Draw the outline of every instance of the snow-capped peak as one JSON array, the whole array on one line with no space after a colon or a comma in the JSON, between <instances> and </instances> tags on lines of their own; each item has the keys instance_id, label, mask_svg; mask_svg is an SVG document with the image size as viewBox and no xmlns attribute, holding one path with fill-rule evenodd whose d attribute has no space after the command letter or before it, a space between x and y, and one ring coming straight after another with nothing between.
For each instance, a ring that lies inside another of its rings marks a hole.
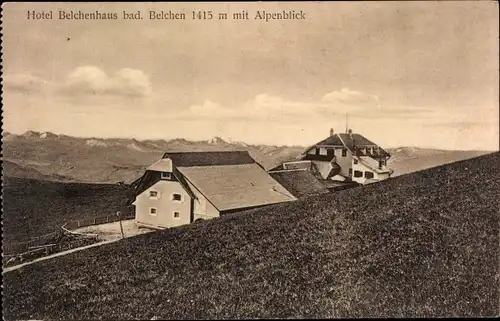
<instances>
[{"instance_id":1,"label":"snow-capped peak","mask_svg":"<svg viewBox=\"0 0 500 321\"><path fill-rule=\"evenodd\" d=\"M39 135L39 137L43 139L52 138L56 138L57 136L56 134L49 132L45 132Z\"/></svg>"},{"instance_id":2,"label":"snow-capped peak","mask_svg":"<svg viewBox=\"0 0 500 321\"><path fill-rule=\"evenodd\" d=\"M207 142L210 144L219 145L223 144L227 144L228 143L221 138L217 136L216 136L214 137Z\"/></svg>"}]
</instances>

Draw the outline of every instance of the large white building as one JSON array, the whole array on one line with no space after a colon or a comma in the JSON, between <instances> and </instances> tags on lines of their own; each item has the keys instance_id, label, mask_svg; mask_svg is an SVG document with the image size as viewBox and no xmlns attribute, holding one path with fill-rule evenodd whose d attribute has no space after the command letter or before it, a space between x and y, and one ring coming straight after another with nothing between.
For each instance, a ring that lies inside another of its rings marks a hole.
<instances>
[{"instance_id":1,"label":"large white building","mask_svg":"<svg viewBox=\"0 0 500 321\"><path fill-rule=\"evenodd\" d=\"M134 183L135 189L133 205L136 211L136 221L139 226L159 228L167 228L191 223L199 219L209 219L218 217L223 214L282 202L295 201L297 198L275 180L245 151L220 151L218 152L179 152L165 153L162 159L153 164L147 169L142 177Z\"/></svg>"},{"instance_id":2,"label":"large white building","mask_svg":"<svg viewBox=\"0 0 500 321\"><path fill-rule=\"evenodd\" d=\"M331 186L336 187L335 182L354 182L360 184L366 184L386 179L390 177L394 170L387 167L387 161L390 157L390 154L378 145L359 134L353 133L351 129L344 133L335 133L330 129L330 136L306 149L302 154L297 157L298 161L285 162L278 168L273 169L272 171L281 170L287 171L298 170L307 170L311 171L326 184L327 188Z\"/></svg>"}]
</instances>

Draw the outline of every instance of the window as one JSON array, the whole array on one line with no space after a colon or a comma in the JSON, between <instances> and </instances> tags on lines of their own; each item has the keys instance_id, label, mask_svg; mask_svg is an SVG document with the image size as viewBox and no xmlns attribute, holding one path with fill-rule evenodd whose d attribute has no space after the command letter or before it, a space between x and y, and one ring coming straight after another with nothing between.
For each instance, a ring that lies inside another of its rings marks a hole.
<instances>
[{"instance_id":1,"label":"window","mask_svg":"<svg viewBox=\"0 0 500 321\"><path fill-rule=\"evenodd\" d=\"M321 148L320 151L320 155L324 155L323 156L327 155L327 149L325 148Z\"/></svg>"},{"instance_id":2,"label":"window","mask_svg":"<svg viewBox=\"0 0 500 321\"><path fill-rule=\"evenodd\" d=\"M356 159L353 160L354 164L358 164L358 160Z\"/></svg>"},{"instance_id":3,"label":"window","mask_svg":"<svg viewBox=\"0 0 500 321\"><path fill-rule=\"evenodd\" d=\"M177 201L181 201L182 199L181 195L179 194L173 194L172 196L172 200Z\"/></svg>"},{"instance_id":4,"label":"window","mask_svg":"<svg viewBox=\"0 0 500 321\"><path fill-rule=\"evenodd\" d=\"M365 178L369 179L374 178L374 173L369 171L365 171Z\"/></svg>"},{"instance_id":5,"label":"window","mask_svg":"<svg viewBox=\"0 0 500 321\"><path fill-rule=\"evenodd\" d=\"M167 172L162 172L161 175L161 179L171 179L171 173Z\"/></svg>"},{"instance_id":6,"label":"window","mask_svg":"<svg viewBox=\"0 0 500 321\"><path fill-rule=\"evenodd\" d=\"M150 208L150 215L156 216L157 214L157 209L155 208Z\"/></svg>"},{"instance_id":7,"label":"window","mask_svg":"<svg viewBox=\"0 0 500 321\"><path fill-rule=\"evenodd\" d=\"M173 217L178 219L179 217L180 219L180 212L174 212L173 215Z\"/></svg>"},{"instance_id":8,"label":"window","mask_svg":"<svg viewBox=\"0 0 500 321\"><path fill-rule=\"evenodd\" d=\"M356 170L354 172L354 177L360 178L358 177L363 177L363 172Z\"/></svg>"},{"instance_id":9,"label":"window","mask_svg":"<svg viewBox=\"0 0 500 321\"><path fill-rule=\"evenodd\" d=\"M149 193L149 197L152 198L157 198L158 196L158 192L156 191L150 191Z\"/></svg>"},{"instance_id":10,"label":"window","mask_svg":"<svg viewBox=\"0 0 500 321\"><path fill-rule=\"evenodd\" d=\"M342 157L346 157L347 155L347 149L342 149Z\"/></svg>"}]
</instances>

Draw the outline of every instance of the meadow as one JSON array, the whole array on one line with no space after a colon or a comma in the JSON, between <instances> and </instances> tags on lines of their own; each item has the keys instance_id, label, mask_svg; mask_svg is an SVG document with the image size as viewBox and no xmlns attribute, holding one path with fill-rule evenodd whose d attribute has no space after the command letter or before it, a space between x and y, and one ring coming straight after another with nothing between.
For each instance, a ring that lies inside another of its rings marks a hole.
<instances>
[{"instance_id":1,"label":"meadow","mask_svg":"<svg viewBox=\"0 0 500 321\"><path fill-rule=\"evenodd\" d=\"M500 152L397 177L380 183L334 193L312 196L292 203L282 204L131 238L24 267L4 275L3 311L5 320L24 319L104 319L293 318L378 317L457 317L494 316L499 314L499 224Z\"/></svg>"}]
</instances>

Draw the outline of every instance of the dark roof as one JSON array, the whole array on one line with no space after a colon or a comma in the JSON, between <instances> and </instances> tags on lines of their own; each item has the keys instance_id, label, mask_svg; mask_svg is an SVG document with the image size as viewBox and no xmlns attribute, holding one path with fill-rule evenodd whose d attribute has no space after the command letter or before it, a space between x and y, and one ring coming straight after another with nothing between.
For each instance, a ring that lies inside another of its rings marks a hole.
<instances>
[{"instance_id":1,"label":"dark roof","mask_svg":"<svg viewBox=\"0 0 500 321\"><path fill-rule=\"evenodd\" d=\"M309 171L307 170L292 170L288 171L269 172L272 177L289 191L296 197L299 198L308 196L316 194L327 193L330 191Z\"/></svg>"},{"instance_id":2,"label":"dark roof","mask_svg":"<svg viewBox=\"0 0 500 321\"><path fill-rule=\"evenodd\" d=\"M340 146L344 145L340 139L338 135L339 134L335 134L315 144L316 145L325 145Z\"/></svg>"},{"instance_id":3,"label":"dark roof","mask_svg":"<svg viewBox=\"0 0 500 321\"><path fill-rule=\"evenodd\" d=\"M336 156L332 155L321 155L309 154L305 154L305 155L302 159L302 160L319 161L330 161Z\"/></svg>"},{"instance_id":4,"label":"dark roof","mask_svg":"<svg viewBox=\"0 0 500 321\"><path fill-rule=\"evenodd\" d=\"M344 181L344 182L329 180L321 180L321 182L328 190L332 191L336 191L355 187L362 185L356 182L352 181Z\"/></svg>"},{"instance_id":5,"label":"dark roof","mask_svg":"<svg viewBox=\"0 0 500 321\"><path fill-rule=\"evenodd\" d=\"M357 146L377 146L377 145L363 136L362 135L353 133L351 139L351 135L346 133L338 133L331 136L316 144L317 145L343 145L342 140L348 148L352 149L354 145L354 140L356 145Z\"/></svg>"},{"instance_id":6,"label":"dark roof","mask_svg":"<svg viewBox=\"0 0 500 321\"><path fill-rule=\"evenodd\" d=\"M337 133L319 142L307 149L308 151L315 146L320 145L341 146L345 146L351 150L359 148L370 147L379 147L376 153L368 155L375 156L390 156L390 154L375 143L371 141L362 135L354 133L350 134L346 133ZM365 155L364 153L361 155Z\"/></svg>"},{"instance_id":7,"label":"dark roof","mask_svg":"<svg viewBox=\"0 0 500 321\"><path fill-rule=\"evenodd\" d=\"M217 151L215 152L168 152L164 154L163 158L170 158L176 167L210 166L231 165L237 165L252 164L257 162L249 155L248 151Z\"/></svg>"}]
</instances>

